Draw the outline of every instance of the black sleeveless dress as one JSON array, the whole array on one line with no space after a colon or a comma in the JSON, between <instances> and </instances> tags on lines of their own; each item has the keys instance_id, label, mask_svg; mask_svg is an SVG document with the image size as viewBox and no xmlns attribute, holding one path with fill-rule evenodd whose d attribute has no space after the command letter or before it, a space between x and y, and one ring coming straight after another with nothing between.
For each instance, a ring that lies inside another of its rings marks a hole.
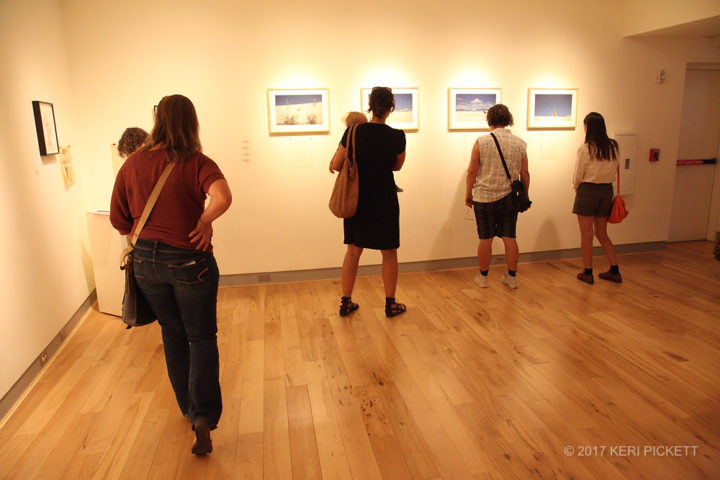
<instances>
[{"instance_id":1,"label":"black sleeveless dress","mask_svg":"<svg viewBox=\"0 0 720 480\"><path fill-rule=\"evenodd\" d=\"M406 140L404 132L384 124L367 123L357 126L355 144L359 178L359 201L356 215L344 220L344 243L363 248L386 250L399 248L399 206L392 168L396 161L397 155L405 151ZM346 147L347 129L340 143Z\"/></svg>"}]
</instances>

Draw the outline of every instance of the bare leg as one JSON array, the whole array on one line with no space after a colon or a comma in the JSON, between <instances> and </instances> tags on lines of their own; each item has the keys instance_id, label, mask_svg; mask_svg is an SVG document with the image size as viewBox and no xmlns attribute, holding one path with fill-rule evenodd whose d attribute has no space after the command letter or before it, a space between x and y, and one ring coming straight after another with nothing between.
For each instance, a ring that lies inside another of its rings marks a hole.
<instances>
[{"instance_id":1,"label":"bare leg","mask_svg":"<svg viewBox=\"0 0 720 480\"><path fill-rule=\"evenodd\" d=\"M394 298L398 277L398 264L397 249L393 249L391 250L381 250L382 258L382 276L385 292L385 297Z\"/></svg>"},{"instance_id":2,"label":"bare leg","mask_svg":"<svg viewBox=\"0 0 720 480\"><path fill-rule=\"evenodd\" d=\"M364 249L348 243L347 249L342 266L341 280L342 282L342 296L351 297L358 269L359 259Z\"/></svg>"},{"instance_id":3,"label":"bare leg","mask_svg":"<svg viewBox=\"0 0 720 480\"><path fill-rule=\"evenodd\" d=\"M607 233L607 217L594 217L594 226L595 236L600 243L609 261L610 265L617 265L618 263L614 247Z\"/></svg>"},{"instance_id":4,"label":"bare leg","mask_svg":"<svg viewBox=\"0 0 720 480\"><path fill-rule=\"evenodd\" d=\"M479 269L482 271L488 270L490 265L491 258L492 252L492 246L493 238L488 239L480 239L479 241L477 253Z\"/></svg>"},{"instance_id":5,"label":"bare leg","mask_svg":"<svg viewBox=\"0 0 720 480\"><path fill-rule=\"evenodd\" d=\"M506 262L508 267L508 270L517 271L517 268L519 256L519 250L516 239L507 237L502 237L505 249Z\"/></svg>"},{"instance_id":6,"label":"bare leg","mask_svg":"<svg viewBox=\"0 0 720 480\"><path fill-rule=\"evenodd\" d=\"M588 216L577 215L581 238L581 247L583 262L586 269L592 268L593 246L593 235L594 217Z\"/></svg>"}]
</instances>

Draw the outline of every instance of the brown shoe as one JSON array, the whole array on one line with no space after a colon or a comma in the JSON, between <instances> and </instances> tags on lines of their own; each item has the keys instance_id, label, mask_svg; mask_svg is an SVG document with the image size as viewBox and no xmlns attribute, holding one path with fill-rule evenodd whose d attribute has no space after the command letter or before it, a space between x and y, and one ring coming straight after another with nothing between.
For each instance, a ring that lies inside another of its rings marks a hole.
<instances>
[{"instance_id":1,"label":"brown shoe","mask_svg":"<svg viewBox=\"0 0 720 480\"><path fill-rule=\"evenodd\" d=\"M605 272L599 273L599 278L617 283L621 283L622 282L622 278L620 274L614 274L609 271Z\"/></svg>"},{"instance_id":2,"label":"brown shoe","mask_svg":"<svg viewBox=\"0 0 720 480\"><path fill-rule=\"evenodd\" d=\"M195 421L193 425L193 429L195 433L195 441L192 447L191 453L199 456L211 453L213 449L210 433L211 429L209 422L207 419L200 418Z\"/></svg>"},{"instance_id":3,"label":"brown shoe","mask_svg":"<svg viewBox=\"0 0 720 480\"><path fill-rule=\"evenodd\" d=\"M583 272L581 272L577 274L577 279L584 282L589 284L593 284L594 282L594 278L592 274L586 274Z\"/></svg>"}]
</instances>

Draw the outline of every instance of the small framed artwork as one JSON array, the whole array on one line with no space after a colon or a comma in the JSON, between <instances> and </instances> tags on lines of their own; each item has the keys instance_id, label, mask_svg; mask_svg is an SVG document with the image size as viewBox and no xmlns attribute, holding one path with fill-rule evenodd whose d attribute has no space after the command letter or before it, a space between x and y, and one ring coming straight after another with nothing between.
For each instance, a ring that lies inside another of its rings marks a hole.
<instances>
[{"instance_id":1,"label":"small framed artwork","mask_svg":"<svg viewBox=\"0 0 720 480\"><path fill-rule=\"evenodd\" d=\"M53 104L41 101L32 101L33 110L40 154L41 156L54 155L59 153L59 145L58 141L55 121Z\"/></svg>"},{"instance_id":2,"label":"small framed artwork","mask_svg":"<svg viewBox=\"0 0 720 480\"><path fill-rule=\"evenodd\" d=\"M405 88L397 88L391 87L395 101L395 109L389 116L386 123L394 128L409 131L417 131L419 127L418 94L419 90L417 87ZM372 88L363 88L361 91L361 99L362 111L367 111L369 108L369 99Z\"/></svg>"},{"instance_id":3,"label":"small framed artwork","mask_svg":"<svg viewBox=\"0 0 720 480\"><path fill-rule=\"evenodd\" d=\"M70 146L62 146L60 149L60 165L62 176L66 190L68 190L75 182L75 174L72 161Z\"/></svg>"},{"instance_id":4,"label":"small framed artwork","mask_svg":"<svg viewBox=\"0 0 720 480\"><path fill-rule=\"evenodd\" d=\"M329 133L329 94L328 89L268 89L268 107L269 133L273 135Z\"/></svg>"},{"instance_id":5,"label":"small framed artwork","mask_svg":"<svg viewBox=\"0 0 720 480\"><path fill-rule=\"evenodd\" d=\"M448 88L448 129L461 131L488 130L489 128L486 118L486 115L489 108L501 102L501 88Z\"/></svg>"},{"instance_id":6,"label":"small framed artwork","mask_svg":"<svg viewBox=\"0 0 720 480\"><path fill-rule=\"evenodd\" d=\"M530 88L528 91L528 110L527 129L575 129L576 125L576 117L577 97L578 89L546 89Z\"/></svg>"}]
</instances>

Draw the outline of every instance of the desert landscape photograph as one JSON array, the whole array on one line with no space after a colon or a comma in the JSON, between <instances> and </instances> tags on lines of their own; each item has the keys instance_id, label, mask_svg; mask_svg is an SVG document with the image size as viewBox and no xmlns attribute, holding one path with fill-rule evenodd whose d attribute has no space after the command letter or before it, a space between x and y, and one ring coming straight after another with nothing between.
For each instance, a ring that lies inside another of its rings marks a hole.
<instances>
[{"instance_id":1,"label":"desert landscape photograph","mask_svg":"<svg viewBox=\"0 0 720 480\"><path fill-rule=\"evenodd\" d=\"M328 101L329 95L327 89L268 89L268 111L270 134L295 134L325 132L329 131L329 108Z\"/></svg>"},{"instance_id":2,"label":"desert landscape photograph","mask_svg":"<svg viewBox=\"0 0 720 480\"><path fill-rule=\"evenodd\" d=\"M322 100L322 95L291 94L287 95L275 95L275 117L277 125L318 125L323 123Z\"/></svg>"},{"instance_id":3,"label":"desert landscape photograph","mask_svg":"<svg viewBox=\"0 0 720 480\"><path fill-rule=\"evenodd\" d=\"M455 109L453 113L456 124L465 124L470 123L474 124L481 123L486 123L486 115L488 109L497 103L497 94L463 93L455 93L454 98Z\"/></svg>"},{"instance_id":4,"label":"desert landscape photograph","mask_svg":"<svg viewBox=\"0 0 720 480\"><path fill-rule=\"evenodd\" d=\"M410 93L394 93L395 103L395 109L388 118L388 123L398 124L401 123L413 123L413 95Z\"/></svg>"},{"instance_id":5,"label":"desert landscape photograph","mask_svg":"<svg viewBox=\"0 0 720 480\"><path fill-rule=\"evenodd\" d=\"M534 119L536 122L565 124L572 121L572 112L573 94L536 94L534 97Z\"/></svg>"}]
</instances>

